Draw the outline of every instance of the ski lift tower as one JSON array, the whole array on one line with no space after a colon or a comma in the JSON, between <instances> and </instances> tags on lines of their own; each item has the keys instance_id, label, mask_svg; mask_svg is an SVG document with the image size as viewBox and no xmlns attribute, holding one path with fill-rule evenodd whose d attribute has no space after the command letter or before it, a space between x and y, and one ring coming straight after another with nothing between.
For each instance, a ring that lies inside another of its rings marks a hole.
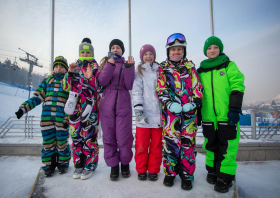
<instances>
[{"instance_id":1,"label":"ski lift tower","mask_svg":"<svg viewBox=\"0 0 280 198\"><path fill-rule=\"evenodd\" d=\"M27 56L26 58L20 58L20 60L24 62L29 63L30 67L29 65L29 71L28 76L27 83L29 90L29 95L28 99L30 99L30 95L32 84L32 76L33 66L43 67L43 66L38 64L38 58L37 58L33 55L32 55L25 51L19 48L19 50L21 50L25 52Z\"/></svg>"}]
</instances>

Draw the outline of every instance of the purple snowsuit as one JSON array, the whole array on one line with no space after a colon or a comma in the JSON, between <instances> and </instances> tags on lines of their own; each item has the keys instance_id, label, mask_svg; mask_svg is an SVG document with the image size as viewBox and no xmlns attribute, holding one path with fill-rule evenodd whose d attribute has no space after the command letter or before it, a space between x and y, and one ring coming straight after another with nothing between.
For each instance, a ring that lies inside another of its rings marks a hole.
<instances>
[{"instance_id":1,"label":"purple snowsuit","mask_svg":"<svg viewBox=\"0 0 280 198\"><path fill-rule=\"evenodd\" d=\"M105 162L109 167L113 167L118 166L120 161L122 165L126 165L130 163L132 159L133 155L132 148L133 141L132 128L132 108L130 94L128 90L132 90L135 74L135 66L129 68L125 68L124 64L125 60L122 56L121 58L115 60L115 66L114 66L108 62L104 65L104 68L101 73L99 73L97 77L100 84L102 86L105 88L100 103L100 113L101 125L103 133L104 154Z\"/></svg>"}]
</instances>

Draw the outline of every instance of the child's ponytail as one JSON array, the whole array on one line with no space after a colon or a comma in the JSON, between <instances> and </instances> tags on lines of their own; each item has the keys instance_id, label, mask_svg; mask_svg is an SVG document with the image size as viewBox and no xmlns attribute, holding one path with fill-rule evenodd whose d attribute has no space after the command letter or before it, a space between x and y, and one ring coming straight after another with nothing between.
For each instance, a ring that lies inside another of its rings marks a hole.
<instances>
[{"instance_id":1,"label":"child's ponytail","mask_svg":"<svg viewBox=\"0 0 280 198\"><path fill-rule=\"evenodd\" d=\"M143 77L142 67L142 63L138 65L138 73L142 75Z\"/></svg>"},{"instance_id":2,"label":"child's ponytail","mask_svg":"<svg viewBox=\"0 0 280 198\"><path fill-rule=\"evenodd\" d=\"M101 71L103 70L106 63L109 59L106 55L105 57L101 59L100 64L99 72L103 72Z\"/></svg>"},{"instance_id":3,"label":"child's ponytail","mask_svg":"<svg viewBox=\"0 0 280 198\"><path fill-rule=\"evenodd\" d=\"M144 77L142 70L142 64L144 63L142 63L138 65L138 73L140 74ZM157 63L155 64L161 65L157 62L155 61L152 63Z\"/></svg>"}]
</instances>

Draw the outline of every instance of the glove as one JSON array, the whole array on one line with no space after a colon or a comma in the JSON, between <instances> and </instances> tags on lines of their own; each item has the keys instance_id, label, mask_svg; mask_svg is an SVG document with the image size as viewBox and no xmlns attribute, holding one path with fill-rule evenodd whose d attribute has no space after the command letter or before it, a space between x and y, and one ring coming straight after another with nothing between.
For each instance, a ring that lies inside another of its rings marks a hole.
<instances>
[{"instance_id":1,"label":"glove","mask_svg":"<svg viewBox=\"0 0 280 198\"><path fill-rule=\"evenodd\" d=\"M68 123L63 123L63 127L64 129L68 129L69 125Z\"/></svg>"},{"instance_id":2,"label":"glove","mask_svg":"<svg viewBox=\"0 0 280 198\"><path fill-rule=\"evenodd\" d=\"M82 110L82 113L80 117L80 120L83 122L87 121L89 118L93 108L94 102L91 98L87 98L86 100L86 104L84 106Z\"/></svg>"},{"instance_id":3,"label":"glove","mask_svg":"<svg viewBox=\"0 0 280 198\"><path fill-rule=\"evenodd\" d=\"M15 113L18 119L19 119L23 116L23 112L24 113L22 109L20 109L16 112Z\"/></svg>"},{"instance_id":4,"label":"glove","mask_svg":"<svg viewBox=\"0 0 280 198\"><path fill-rule=\"evenodd\" d=\"M145 116L142 110L136 110L138 109L134 110L136 118L136 122L140 124L149 124L148 118Z\"/></svg>"},{"instance_id":5,"label":"glove","mask_svg":"<svg viewBox=\"0 0 280 198\"><path fill-rule=\"evenodd\" d=\"M183 112L188 112L193 110L198 106L194 103L187 103L183 105Z\"/></svg>"},{"instance_id":6,"label":"glove","mask_svg":"<svg viewBox=\"0 0 280 198\"><path fill-rule=\"evenodd\" d=\"M69 92L69 97L65 105L64 110L66 114L71 115L73 114L76 106L78 94L76 92L70 91Z\"/></svg>"},{"instance_id":7,"label":"glove","mask_svg":"<svg viewBox=\"0 0 280 198\"><path fill-rule=\"evenodd\" d=\"M241 110L239 109L229 108L228 115L227 113L228 118L228 122L227 120L228 125L235 125L239 122L240 118L239 113L241 113Z\"/></svg>"},{"instance_id":8,"label":"glove","mask_svg":"<svg viewBox=\"0 0 280 198\"><path fill-rule=\"evenodd\" d=\"M180 104L177 102L172 102L168 104L167 107L170 111L171 113L176 114L180 114L182 112L182 108L181 104Z\"/></svg>"}]
</instances>

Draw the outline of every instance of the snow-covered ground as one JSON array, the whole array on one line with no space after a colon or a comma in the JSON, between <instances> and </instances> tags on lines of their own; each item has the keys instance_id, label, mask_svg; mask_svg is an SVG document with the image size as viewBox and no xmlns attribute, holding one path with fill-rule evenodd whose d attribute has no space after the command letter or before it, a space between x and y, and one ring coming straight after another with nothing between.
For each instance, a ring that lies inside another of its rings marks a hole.
<instances>
[{"instance_id":1,"label":"snow-covered ground","mask_svg":"<svg viewBox=\"0 0 280 198\"><path fill-rule=\"evenodd\" d=\"M159 176L159 180L154 182L148 181L138 181L134 158L130 164L131 170L131 177L126 179L120 177L119 181L113 182L109 180L110 168L106 166L103 156L103 149L100 149L99 165L92 177L87 180L76 180L72 179L72 174L74 170L72 160L68 172L64 175L60 175L57 170L52 178L45 178L44 182L41 186L44 190L43 194L47 197L67 197L71 198L84 197L146 197L194 197L198 198L211 197L233 197L233 186L229 193L223 194L218 193L213 190L213 185L208 184L205 180L206 175L205 164L205 156L201 154L197 154L197 168L195 174L195 179L192 191L183 191L180 187L181 182L178 176L176 178L174 186L170 188L166 187L162 184L164 176L161 170ZM264 162L238 162L236 181L237 192L240 198L278 198L280 193L280 161L268 161ZM41 165L41 161L40 157L14 157L2 156L0 159L0 170L2 170L0 174L0 197L8 197L12 198L23 197L28 197L32 189L38 172Z\"/></svg>"},{"instance_id":2,"label":"snow-covered ground","mask_svg":"<svg viewBox=\"0 0 280 198\"><path fill-rule=\"evenodd\" d=\"M73 166L72 161L69 171L65 176L69 178L66 183L73 189L79 186L82 191L81 194L70 193L69 189L61 188L66 195L58 197L152 197L184 197L188 195L194 197L225 197L228 195L216 194L206 194L212 191L212 186L206 183L205 179L204 156L200 153L197 158L197 170L195 174L196 179L194 183L194 188L191 192L182 191L180 187L180 181L178 177L173 188L165 188L162 183L164 173L160 173L158 181L153 183L147 181L141 182L136 179L135 163L133 159L131 165L132 177L126 180L122 179L115 183L108 180L110 170L106 165L103 159L103 150L101 149L99 166L91 179L84 181L79 181L71 179L71 175L73 171ZM240 197L279 197L280 192L279 188L280 182L280 161L267 161L263 162L238 162L237 177L237 190ZM12 157L4 156L0 158L0 170L2 170L0 174L0 197L27 197L31 191L38 172L41 165L41 161L40 157ZM20 105L28 99L28 91L16 88L0 82L0 126L11 116L14 116ZM41 144L42 140L40 132L32 139L27 139L20 137L11 135L13 138L0 138L0 143L8 143ZM29 115L40 116L42 108L41 105L29 112ZM56 172L53 178L48 178L46 184L49 185L47 182L58 181L63 177ZM60 192L46 190L48 197L57 196ZM264 140L241 139L240 142L244 143L249 142L263 142ZM197 144L203 144L203 137L197 137ZM87 196L83 196L82 192L88 192ZM99 144L102 145L102 140L99 138ZM280 138L273 138L274 140ZM58 194L51 194L54 192ZM200 177L203 179L198 179Z\"/></svg>"}]
</instances>

